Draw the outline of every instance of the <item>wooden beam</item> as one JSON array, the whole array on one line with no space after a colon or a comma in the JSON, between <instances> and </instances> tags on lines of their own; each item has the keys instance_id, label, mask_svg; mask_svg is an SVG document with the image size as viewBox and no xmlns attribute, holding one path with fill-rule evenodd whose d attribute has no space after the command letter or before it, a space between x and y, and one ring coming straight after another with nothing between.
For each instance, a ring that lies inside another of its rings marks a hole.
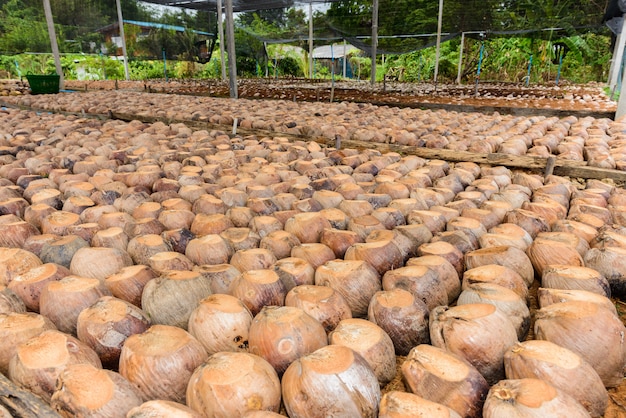
<instances>
[{"instance_id":1,"label":"wooden beam","mask_svg":"<svg viewBox=\"0 0 626 418\"><path fill-rule=\"evenodd\" d=\"M225 42L224 33L222 0L218 0L216 5L217 9L218 27L218 37L220 45L220 52L221 80L224 81L226 80L226 67L225 46Z\"/></svg>"},{"instance_id":2,"label":"wooden beam","mask_svg":"<svg viewBox=\"0 0 626 418\"><path fill-rule=\"evenodd\" d=\"M499 165L514 168L533 170L544 175L547 167L554 175L586 179L611 179L617 182L626 182L626 171L587 166L587 162L525 155L520 156L501 153L479 153L442 149L435 149L393 144L348 140L341 138L342 148L369 149L375 149L382 153L393 152L408 155L414 155L427 159L437 159L452 162L470 162L495 166ZM111 113L111 117L128 121L135 119L145 122L182 123L201 129L216 129L225 130L223 126L204 122L180 120L166 120L156 117L139 117L135 115L127 115L115 113ZM252 134L260 134L266 136L279 136L295 140L314 141L333 148L337 141L319 137L315 138L279 132L275 132L256 130L249 130L238 128L238 132L243 135ZM549 164L555 164L550 168Z\"/></svg>"},{"instance_id":3,"label":"wooden beam","mask_svg":"<svg viewBox=\"0 0 626 418\"><path fill-rule=\"evenodd\" d=\"M50 418L60 418L60 415L55 411L42 399L31 392L20 387L10 381L7 377L0 373L0 407L8 411L13 417L28 418L39 418L43 417Z\"/></svg>"},{"instance_id":4,"label":"wooden beam","mask_svg":"<svg viewBox=\"0 0 626 418\"><path fill-rule=\"evenodd\" d=\"M533 170L544 174L547 167L554 175L586 179L611 179L618 182L626 182L626 171L587 166L587 162L525 155L521 156L499 153L476 153L465 151L459 151L443 149L437 149L382 143L376 143L341 139L342 148L375 149L383 153L388 152L395 152L407 155L414 155L427 159L438 159L453 162L471 162L496 166L501 165L506 167ZM202 129L217 129L224 130L224 126L211 124L203 122L181 120L177 121L171 120L167 121L156 117L145 117L140 118L136 115L124 115L115 113L110 115L115 118L129 121L135 119L145 122L184 123ZM294 140L315 141L330 147L335 147L336 141L321 137L313 138L302 135L294 135L286 133L255 130L249 130L238 128L239 133L243 135L250 134L261 134L267 136L280 136ZM548 166L553 164L552 169Z\"/></svg>"},{"instance_id":5,"label":"wooden beam","mask_svg":"<svg viewBox=\"0 0 626 418\"><path fill-rule=\"evenodd\" d=\"M372 21L371 56L371 79L370 81L371 85L375 85L376 81L376 62L378 39L378 30L379 0L373 0L372 11Z\"/></svg>"},{"instance_id":6,"label":"wooden beam","mask_svg":"<svg viewBox=\"0 0 626 418\"><path fill-rule=\"evenodd\" d=\"M478 164L499 165L514 168L527 169L544 172L548 165L549 158L525 155L520 156L498 153L491 153L487 154L441 149L433 149L390 144L383 144L349 140L341 140L344 147L360 149L375 149L381 152L397 152L402 154L413 155L428 159L438 159L453 162L473 162ZM554 175L588 179L610 179L620 182L626 182L626 171L607 169L589 166L584 162L555 158L553 170ZM328 145L332 146L332 141L324 140Z\"/></svg>"},{"instance_id":7,"label":"wooden beam","mask_svg":"<svg viewBox=\"0 0 626 418\"><path fill-rule=\"evenodd\" d=\"M56 72L59 76L59 87L61 90L64 89L64 75L61 64L58 44L53 19L50 2L50 0L43 0L43 4L45 16L47 24L52 53L54 59Z\"/></svg>"},{"instance_id":8,"label":"wooden beam","mask_svg":"<svg viewBox=\"0 0 626 418\"><path fill-rule=\"evenodd\" d=\"M237 76L236 57L234 33L233 3L232 0L226 0L225 4L226 12L227 47L229 75L230 97L234 99L238 99Z\"/></svg>"},{"instance_id":9,"label":"wooden beam","mask_svg":"<svg viewBox=\"0 0 626 418\"><path fill-rule=\"evenodd\" d=\"M520 156L498 153L481 154L464 151L455 151L443 149L434 149L388 144L382 144L348 140L342 140L342 146L359 149L375 149L381 152L396 152L409 155L415 155L427 159L438 159L453 162L473 162L479 164L500 165L512 168L535 170L543 173L547 169L550 158L524 155ZM554 165L552 171L555 175L587 179L610 179L621 182L626 182L626 172L619 170L599 168L589 166L584 162L554 158ZM331 145L331 141L324 141Z\"/></svg>"}]
</instances>

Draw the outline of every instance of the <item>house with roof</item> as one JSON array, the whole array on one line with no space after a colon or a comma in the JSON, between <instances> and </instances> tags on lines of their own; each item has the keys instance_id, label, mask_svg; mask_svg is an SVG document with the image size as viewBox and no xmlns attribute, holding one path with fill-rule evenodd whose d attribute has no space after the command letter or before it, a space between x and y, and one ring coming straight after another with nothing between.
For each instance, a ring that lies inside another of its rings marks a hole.
<instances>
[{"instance_id":1,"label":"house with roof","mask_svg":"<svg viewBox=\"0 0 626 418\"><path fill-rule=\"evenodd\" d=\"M130 20L125 19L123 22L125 26L130 25L138 28L137 40L148 37L153 30L166 30L181 33L188 31L195 34L199 35L199 40L197 44L200 50L200 58L209 58L210 49L207 41L211 40L215 41L216 35L213 33L189 29L183 26L177 25L172 25L154 22L149 22ZM116 22L96 30L103 35L106 44L113 44L117 49L115 55L122 56L122 42L119 29L119 24ZM107 51L112 55L112 51Z\"/></svg>"},{"instance_id":2,"label":"house with roof","mask_svg":"<svg viewBox=\"0 0 626 418\"><path fill-rule=\"evenodd\" d=\"M345 60L346 73L344 76L348 78L352 78L354 72L350 63L349 58L361 52L358 48L350 44L336 43L337 44L319 46L313 49L313 61L326 67L336 75L343 75L344 62Z\"/></svg>"}]
</instances>

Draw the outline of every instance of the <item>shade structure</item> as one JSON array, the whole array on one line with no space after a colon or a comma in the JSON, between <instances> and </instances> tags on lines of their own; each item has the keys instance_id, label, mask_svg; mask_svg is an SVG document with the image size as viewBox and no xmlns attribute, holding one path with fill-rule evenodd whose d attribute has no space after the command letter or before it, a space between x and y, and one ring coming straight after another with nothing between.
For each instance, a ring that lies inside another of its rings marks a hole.
<instances>
[{"instance_id":1,"label":"shade structure","mask_svg":"<svg viewBox=\"0 0 626 418\"><path fill-rule=\"evenodd\" d=\"M270 9L285 8L295 5L333 2L337 0L256 0L233 0L233 12L241 12ZM217 10L217 0L149 0L145 2L169 6L200 10Z\"/></svg>"},{"instance_id":2,"label":"shade structure","mask_svg":"<svg viewBox=\"0 0 626 418\"><path fill-rule=\"evenodd\" d=\"M271 9L285 8L297 5L309 4L309 17L310 35L309 33L310 52L312 52L312 38L311 34L312 16L312 12L311 5L315 3L327 3L339 0L226 0L224 7L226 22L226 27L230 29L230 36L226 37L234 44L228 45L228 53L229 57L235 57L234 39L234 31L233 13L251 11ZM220 0L148 0L145 2L166 6L183 8L195 10L217 10L221 20L221 7L218 6L224 3ZM238 97L237 89L235 59L229 65L230 96L234 99ZM224 62L224 54L221 50L222 58L221 62Z\"/></svg>"}]
</instances>

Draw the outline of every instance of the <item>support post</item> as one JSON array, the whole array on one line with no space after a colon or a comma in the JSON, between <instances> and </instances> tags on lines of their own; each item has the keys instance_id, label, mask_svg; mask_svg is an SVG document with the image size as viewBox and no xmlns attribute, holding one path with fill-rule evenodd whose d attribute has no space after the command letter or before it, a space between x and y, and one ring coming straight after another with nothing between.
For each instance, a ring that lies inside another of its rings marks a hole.
<instances>
[{"instance_id":1,"label":"support post","mask_svg":"<svg viewBox=\"0 0 626 418\"><path fill-rule=\"evenodd\" d=\"M347 50L346 41L344 38L343 43L343 62L342 75L344 79L347 77Z\"/></svg>"},{"instance_id":2,"label":"support post","mask_svg":"<svg viewBox=\"0 0 626 418\"><path fill-rule=\"evenodd\" d=\"M310 1L309 6L309 40L308 38L309 46L309 78L312 79L313 77L313 68L314 64L313 57L313 11L312 4Z\"/></svg>"},{"instance_id":3,"label":"support post","mask_svg":"<svg viewBox=\"0 0 626 418\"><path fill-rule=\"evenodd\" d=\"M478 88L482 65L484 54L484 42L481 42L481 45L479 55L479 60L477 70L475 85L475 96L478 96Z\"/></svg>"},{"instance_id":4,"label":"support post","mask_svg":"<svg viewBox=\"0 0 626 418\"><path fill-rule=\"evenodd\" d=\"M58 46L51 9L50 2L49 0L44 0L43 2L45 15L48 29L49 36L51 44L51 48L55 63L55 67L56 71L59 76L59 88L62 89L64 88L64 77L60 60L60 56Z\"/></svg>"},{"instance_id":5,"label":"support post","mask_svg":"<svg viewBox=\"0 0 626 418\"><path fill-rule=\"evenodd\" d=\"M558 87L560 79L564 56L563 55L563 51L560 51L559 56L559 61L557 75L555 83L557 87Z\"/></svg>"},{"instance_id":6,"label":"support post","mask_svg":"<svg viewBox=\"0 0 626 418\"><path fill-rule=\"evenodd\" d=\"M268 43L264 42L264 48L265 54L267 58L265 64L265 78L268 78L269 76L269 55L267 51L267 44Z\"/></svg>"},{"instance_id":7,"label":"support post","mask_svg":"<svg viewBox=\"0 0 626 418\"><path fill-rule=\"evenodd\" d=\"M371 85L375 85L376 81L376 61L378 38L378 16L379 0L373 0L372 23L372 29L371 52Z\"/></svg>"},{"instance_id":8,"label":"support post","mask_svg":"<svg viewBox=\"0 0 626 418\"><path fill-rule=\"evenodd\" d=\"M626 16L623 16L622 20L622 24L620 28L620 32L618 33L616 43L614 49L610 68L609 79L609 87L612 91L618 83L621 70L623 66L623 61L624 49L626 45Z\"/></svg>"},{"instance_id":9,"label":"support post","mask_svg":"<svg viewBox=\"0 0 626 418\"><path fill-rule=\"evenodd\" d=\"M463 59L464 45L465 32L462 32L461 37L460 51L459 58L457 77L456 81L459 86L461 84L462 66Z\"/></svg>"},{"instance_id":10,"label":"support post","mask_svg":"<svg viewBox=\"0 0 626 418\"><path fill-rule=\"evenodd\" d=\"M527 70L527 74L526 79L525 86L528 87L530 83L531 74L533 58L533 57L532 53L529 58L529 61Z\"/></svg>"},{"instance_id":11,"label":"support post","mask_svg":"<svg viewBox=\"0 0 626 418\"><path fill-rule=\"evenodd\" d=\"M332 103L334 99L335 79L334 81L335 69L335 63L334 52L332 42L331 45L331 89L330 102Z\"/></svg>"},{"instance_id":12,"label":"support post","mask_svg":"<svg viewBox=\"0 0 626 418\"><path fill-rule=\"evenodd\" d=\"M439 0L438 26L437 30L436 47L435 63L434 74L434 80L435 86L437 85L438 77L439 63L440 53L441 33L442 29L443 9L443 0Z\"/></svg>"},{"instance_id":13,"label":"support post","mask_svg":"<svg viewBox=\"0 0 626 418\"><path fill-rule=\"evenodd\" d=\"M163 67L164 69L164 77L166 82L168 81L167 70L166 52L165 48L162 48Z\"/></svg>"},{"instance_id":14,"label":"support post","mask_svg":"<svg viewBox=\"0 0 626 418\"><path fill-rule=\"evenodd\" d=\"M224 81L226 80L226 68L225 53L224 36L223 19L223 15L222 0L217 0L217 4L218 32L220 47L221 74L221 80Z\"/></svg>"},{"instance_id":15,"label":"support post","mask_svg":"<svg viewBox=\"0 0 626 418\"><path fill-rule=\"evenodd\" d=\"M116 3L118 19L119 31L122 44L122 49L124 65L125 75L125 80L130 80L130 75L129 71L127 51L125 35L123 22L123 18L122 13L120 0L116 0Z\"/></svg>"},{"instance_id":16,"label":"support post","mask_svg":"<svg viewBox=\"0 0 626 418\"><path fill-rule=\"evenodd\" d=\"M236 56L235 49L234 29L233 12L233 0L226 0L226 19L227 41L229 75L230 97L236 99L238 98L237 81Z\"/></svg>"},{"instance_id":17,"label":"support post","mask_svg":"<svg viewBox=\"0 0 626 418\"><path fill-rule=\"evenodd\" d=\"M615 118L616 121L622 118L626 115L626 94L621 94L621 90L620 93L616 111ZM622 89L626 82L626 71L623 71L622 79L621 83L621 87Z\"/></svg>"}]
</instances>

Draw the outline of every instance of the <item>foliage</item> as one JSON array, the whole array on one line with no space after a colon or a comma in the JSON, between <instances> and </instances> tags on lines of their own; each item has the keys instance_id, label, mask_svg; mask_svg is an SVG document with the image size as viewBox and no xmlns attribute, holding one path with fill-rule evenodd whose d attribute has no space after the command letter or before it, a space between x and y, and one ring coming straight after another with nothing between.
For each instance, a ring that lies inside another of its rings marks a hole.
<instances>
[{"instance_id":1,"label":"foliage","mask_svg":"<svg viewBox=\"0 0 626 418\"><path fill-rule=\"evenodd\" d=\"M80 52L91 53L100 51L104 38L97 30L118 20L115 3L108 0L51 0L51 6L60 52ZM0 0L0 50L9 53L34 52L51 52L46 22L40 0ZM138 41L138 30L135 26L126 24L125 28L128 54L132 56L137 52L157 58L161 58L161 51L164 46L169 57L182 56L186 59L198 59L197 35L190 31L182 33L161 33L151 34L152 38L142 43ZM183 11L176 13L166 13L155 19L161 23L183 26L211 33L215 33L216 12L201 12L189 13ZM125 20L154 21L153 11L143 3L133 0L121 0L122 12ZM109 45L108 51L117 51Z\"/></svg>"},{"instance_id":2,"label":"foliage","mask_svg":"<svg viewBox=\"0 0 626 418\"><path fill-rule=\"evenodd\" d=\"M193 78L195 75L197 70L195 62L189 61L177 61L172 65L174 65L173 72L175 78L183 79L184 78ZM171 65L172 63L167 64Z\"/></svg>"},{"instance_id":3,"label":"foliage","mask_svg":"<svg viewBox=\"0 0 626 418\"><path fill-rule=\"evenodd\" d=\"M268 69L269 75L302 77L308 74L308 54L304 53L304 50L298 48L294 48L280 44L270 44L267 46L268 60L269 58Z\"/></svg>"},{"instance_id":4,"label":"foliage","mask_svg":"<svg viewBox=\"0 0 626 418\"><path fill-rule=\"evenodd\" d=\"M156 59L160 59L165 51L167 58L173 58L172 54L176 49L176 32L172 30L160 28L154 28L149 32L148 36L142 38L136 41L137 54L129 54L145 58Z\"/></svg>"},{"instance_id":5,"label":"foliage","mask_svg":"<svg viewBox=\"0 0 626 418\"><path fill-rule=\"evenodd\" d=\"M45 20L41 19L41 13L37 6L23 4L18 0L11 0L0 2L2 6L0 9L0 50L4 51L17 52L34 51L36 52L50 50L50 42L46 25Z\"/></svg>"},{"instance_id":6,"label":"foliage","mask_svg":"<svg viewBox=\"0 0 626 418\"><path fill-rule=\"evenodd\" d=\"M165 78L165 74L167 72L168 79L174 77L174 68L171 66L167 66L165 73L164 69L163 61L155 60L138 60L136 61L130 61L129 64L130 75L131 79L141 79L139 80Z\"/></svg>"},{"instance_id":7,"label":"foliage","mask_svg":"<svg viewBox=\"0 0 626 418\"><path fill-rule=\"evenodd\" d=\"M213 58L208 62L204 64L199 64L196 72L194 77L205 79L216 79L221 78L221 60L219 57L219 53L214 53L214 56L218 56Z\"/></svg>"},{"instance_id":8,"label":"foliage","mask_svg":"<svg viewBox=\"0 0 626 418\"><path fill-rule=\"evenodd\" d=\"M455 34L475 30L486 31L486 39L482 40L475 34L466 36L463 48L462 81L473 84L476 77L481 45L485 45L480 80L524 82L531 55L530 82L554 83L559 71L560 56L556 46L566 48L559 74L562 80L576 82L606 80L611 53L611 39L605 30L577 30L580 26L597 25L608 0L445 0L443 31ZM301 8L293 7L237 14L235 37L238 74L245 77L264 76L266 67L270 75L289 76L304 76L308 74L308 14ZM433 80L435 62L434 37L392 37L396 35L434 33L437 27L438 0L379 0L379 52L385 54L384 64L380 54L378 59L377 79L385 77L410 82ZM96 30L118 20L112 0L52 0L52 9L61 52L73 54L61 59L66 77L124 78L122 62L90 54L99 52L103 39ZM156 28L143 38L136 26L125 25L128 52L131 57L131 77L140 79L164 76L162 54L166 52L168 77L177 78L191 77L218 78L220 74L219 54L205 65L197 64L202 37L191 31L180 32ZM50 52L49 40L40 0L0 0L0 50L10 55L0 57L0 67L13 77L27 72L42 73L55 71L49 55L21 54L25 52ZM355 45L368 48L369 39L354 39L355 35L370 36L371 30L372 0L345 0L332 3L326 13L316 12L313 17L316 37L344 36ZM151 6L132 0L121 0L124 18L176 25L207 32L216 32L217 18L214 12L190 12L183 9L157 14ZM441 44L439 76L444 83L456 80L461 43L459 35ZM355 77L365 80L371 75L371 58L353 55L349 61ZM304 53L284 53L274 62L275 51L278 47L271 40L291 38L290 45L304 47ZM564 30L494 36L494 31L510 31L559 27ZM318 61L315 68L315 77L330 77L330 71ZM110 44L105 48L113 54L118 49Z\"/></svg>"}]
</instances>

